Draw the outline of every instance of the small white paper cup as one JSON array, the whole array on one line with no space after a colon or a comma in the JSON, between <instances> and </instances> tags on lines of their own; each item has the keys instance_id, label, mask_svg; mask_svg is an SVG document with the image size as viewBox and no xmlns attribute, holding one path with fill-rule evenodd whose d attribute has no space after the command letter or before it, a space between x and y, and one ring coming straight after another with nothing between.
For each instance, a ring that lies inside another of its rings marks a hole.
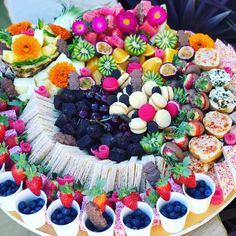
<instances>
[{"instance_id":1,"label":"small white paper cup","mask_svg":"<svg viewBox=\"0 0 236 236\"><path fill-rule=\"evenodd\" d=\"M78 213L75 219L70 223L65 225L60 225L54 224L51 220L51 216L55 210L63 206L59 198L58 200L53 201L48 208L47 213L47 219L49 224L52 225L58 236L75 236L78 234L79 230L79 221L80 209L79 204L75 201L74 200L72 206Z\"/></svg>"},{"instance_id":2,"label":"small white paper cup","mask_svg":"<svg viewBox=\"0 0 236 236\"><path fill-rule=\"evenodd\" d=\"M22 191L22 186L23 184L22 181L17 191L13 194L9 196L0 196L0 205L4 210L11 211L15 211L15 201L18 194ZM10 171L6 171L8 172L2 172L0 175L0 183L2 183L6 181L6 180L10 180L15 181Z\"/></svg>"},{"instance_id":3,"label":"small white paper cup","mask_svg":"<svg viewBox=\"0 0 236 236\"><path fill-rule=\"evenodd\" d=\"M45 193L41 190L41 192L40 196L37 196L32 193L29 189L24 189L16 198L15 205L16 211L21 217L24 222L29 228L36 229L42 227L46 222L46 214L47 198ZM23 201L28 202L38 198L42 198L45 202L43 207L37 212L33 214L25 214L20 212L18 208L19 203Z\"/></svg>"},{"instance_id":4,"label":"small white paper cup","mask_svg":"<svg viewBox=\"0 0 236 236\"><path fill-rule=\"evenodd\" d=\"M187 216L190 210L190 204L188 200L183 194L176 192L171 192L171 196L169 201L166 201L164 200L160 197L157 202L156 207L157 211L160 216L161 224L165 231L166 231L169 233L177 233L181 231L184 228ZM180 218L176 219L171 219L164 216L160 211L163 206L174 201L178 201L184 205L186 206L187 210L186 214Z\"/></svg>"},{"instance_id":5,"label":"small white paper cup","mask_svg":"<svg viewBox=\"0 0 236 236\"><path fill-rule=\"evenodd\" d=\"M106 206L106 212L112 217L113 221L112 225L106 230L102 232L95 232L88 229L86 225L86 221L88 218L88 216L85 210L83 213L82 216L82 221L83 225L87 232L89 236L113 236L114 234L114 228L115 224L116 216L112 208L108 206Z\"/></svg>"},{"instance_id":6,"label":"small white paper cup","mask_svg":"<svg viewBox=\"0 0 236 236\"><path fill-rule=\"evenodd\" d=\"M207 211L209 207L211 200L212 197L215 192L215 184L213 180L207 175L200 173L196 173L196 180L204 180L209 187L211 188L212 192L212 193L209 197L202 199L197 199L193 198L186 193L186 186L184 185L182 186L183 190L183 191L185 195L188 199L190 203L190 211L193 213L197 214L201 214Z\"/></svg>"},{"instance_id":7,"label":"small white paper cup","mask_svg":"<svg viewBox=\"0 0 236 236\"><path fill-rule=\"evenodd\" d=\"M124 207L121 212L120 219L123 226L126 232L126 235L129 236L149 236L151 232L152 224L154 219L154 215L153 210L147 203L142 202L138 202L138 209L139 209L144 212L147 216L149 216L151 221L149 225L142 229L137 230L133 229L130 228L125 225L123 220L126 215L132 212L132 210L127 207Z\"/></svg>"},{"instance_id":8,"label":"small white paper cup","mask_svg":"<svg viewBox=\"0 0 236 236\"><path fill-rule=\"evenodd\" d=\"M0 173L6 172L5 171L5 163L3 163L2 168L1 166Z\"/></svg>"}]
</instances>

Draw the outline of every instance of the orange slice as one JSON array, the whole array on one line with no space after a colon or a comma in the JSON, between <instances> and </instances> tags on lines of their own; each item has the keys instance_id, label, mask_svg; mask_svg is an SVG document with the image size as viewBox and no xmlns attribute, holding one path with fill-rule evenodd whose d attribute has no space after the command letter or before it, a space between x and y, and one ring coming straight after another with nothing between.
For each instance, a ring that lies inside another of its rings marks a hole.
<instances>
[{"instance_id":1,"label":"orange slice","mask_svg":"<svg viewBox=\"0 0 236 236\"><path fill-rule=\"evenodd\" d=\"M86 66L92 73L98 69L98 58L96 57L94 57L90 60L89 60Z\"/></svg>"},{"instance_id":2,"label":"orange slice","mask_svg":"<svg viewBox=\"0 0 236 236\"><path fill-rule=\"evenodd\" d=\"M151 58L146 61L142 64L143 70L144 73L148 71L152 71L158 73L159 73L159 69L162 63L162 60L160 58L154 57L152 58Z\"/></svg>"},{"instance_id":3,"label":"orange slice","mask_svg":"<svg viewBox=\"0 0 236 236\"><path fill-rule=\"evenodd\" d=\"M128 60L122 63L118 64L117 63L117 68L122 72L126 72L127 67L128 63Z\"/></svg>"},{"instance_id":4,"label":"orange slice","mask_svg":"<svg viewBox=\"0 0 236 236\"><path fill-rule=\"evenodd\" d=\"M112 55L118 65L119 64L126 62L129 58L131 56L124 50L120 48L115 48L113 51Z\"/></svg>"},{"instance_id":5,"label":"orange slice","mask_svg":"<svg viewBox=\"0 0 236 236\"><path fill-rule=\"evenodd\" d=\"M165 62L172 62L173 60L174 55L178 52L177 50L169 48L166 48L165 53Z\"/></svg>"},{"instance_id":6,"label":"orange slice","mask_svg":"<svg viewBox=\"0 0 236 236\"><path fill-rule=\"evenodd\" d=\"M139 57L139 61L141 65L142 64L146 61L146 57L144 55L140 55Z\"/></svg>"},{"instance_id":7,"label":"orange slice","mask_svg":"<svg viewBox=\"0 0 236 236\"><path fill-rule=\"evenodd\" d=\"M148 44L147 43L147 47L145 51L142 55L145 56L153 56L155 53L155 49L152 45Z\"/></svg>"}]
</instances>

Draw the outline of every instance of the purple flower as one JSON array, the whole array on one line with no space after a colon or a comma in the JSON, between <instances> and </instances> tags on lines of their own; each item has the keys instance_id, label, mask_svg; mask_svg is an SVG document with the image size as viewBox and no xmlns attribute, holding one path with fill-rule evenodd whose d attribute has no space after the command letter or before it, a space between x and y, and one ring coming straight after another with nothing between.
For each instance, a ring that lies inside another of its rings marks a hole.
<instances>
[{"instance_id":1,"label":"purple flower","mask_svg":"<svg viewBox=\"0 0 236 236\"><path fill-rule=\"evenodd\" d=\"M166 21L167 17L167 15L166 10L159 6L155 6L151 8L148 12L147 16L147 20L150 25L154 27L156 27L160 25Z\"/></svg>"},{"instance_id":2,"label":"purple flower","mask_svg":"<svg viewBox=\"0 0 236 236\"><path fill-rule=\"evenodd\" d=\"M76 20L72 25L72 32L76 35L81 36L87 33L88 29L87 26L84 21L80 20Z\"/></svg>"},{"instance_id":3,"label":"purple flower","mask_svg":"<svg viewBox=\"0 0 236 236\"><path fill-rule=\"evenodd\" d=\"M92 22L92 26L93 30L97 33L102 33L106 30L108 25L107 26L107 22L106 19L102 16L97 16L99 17L95 17Z\"/></svg>"},{"instance_id":4,"label":"purple flower","mask_svg":"<svg viewBox=\"0 0 236 236\"><path fill-rule=\"evenodd\" d=\"M123 32L127 33L131 33L135 31L138 24L137 21L137 19L134 13L127 11L121 11L116 17L116 22L117 28Z\"/></svg>"}]
</instances>

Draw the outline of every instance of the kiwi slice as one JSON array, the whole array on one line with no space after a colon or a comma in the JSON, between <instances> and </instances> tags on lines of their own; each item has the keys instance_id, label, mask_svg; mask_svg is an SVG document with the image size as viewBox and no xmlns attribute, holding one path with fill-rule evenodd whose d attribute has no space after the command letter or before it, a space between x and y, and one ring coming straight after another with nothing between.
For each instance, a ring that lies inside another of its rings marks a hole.
<instances>
[{"instance_id":1,"label":"kiwi slice","mask_svg":"<svg viewBox=\"0 0 236 236\"><path fill-rule=\"evenodd\" d=\"M101 57L100 56L98 63L98 69L102 75L106 76L110 76L112 74L113 70L117 69L117 66L115 61L113 57L109 55L105 55Z\"/></svg>"},{"instance_id":2,"label":"kiwi slice","mask_svg":"<svg viewBox=\"0 0 236 236\"><path fill-rule=\"evenodd\" d=\"M173 48L171 49L175 48L178 40L176 35L172 32L170 31L166 31L165 29L165 31L158 33L155 39L155 43L158 48L165 50L167 48Z\"/></svg>"},{"instance_id":3,"label":"kiwi slice","mask_svg":"<svg viewBox=\"0 0 236 236\"><path fill-rule=\"evenodd\" d=\"M146 82L152 80L156 82L158 86L159 84L161 87L164 83L164 80L160 74L156 73L153 71L148 71L144 73L143 78L142 78L144 82Z\"/></svg>"},{"instance_id":4,"label":"kiwi slice","mask_svg":"<svg viewBox=\"0 0 236 236\"><path fill-rule=\"evenodd\" d=\"M95 55L95 47L91 44L86 41L82 40L80 40L75 46L72 53L72 57L78 60L79 61L84 61L84 62L88 61L94 57Z\"/></svg>"},{"instance_id":5,"label":"kiwi slice","mask_svg":"<svg viewBox=\"0 0 236 236\"><path fill-rule=\"evenodd\" d=\"M147 45L141 38L136 35L129 35L131 36L127 36L125 40L125 48L131 55L138 56L144 53L147 47Z\"/></svg>"}]
</instances>

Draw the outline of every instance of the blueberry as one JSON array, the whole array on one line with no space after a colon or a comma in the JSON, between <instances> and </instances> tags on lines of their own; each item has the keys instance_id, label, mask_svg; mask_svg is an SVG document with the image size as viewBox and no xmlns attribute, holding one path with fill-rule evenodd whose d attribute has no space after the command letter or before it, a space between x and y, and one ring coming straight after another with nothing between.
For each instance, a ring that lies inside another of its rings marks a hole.
<instances>
[{"instance_id":1,"label":"blueberry","mask_svg":"<svg viewBox=\"0 0 236 236\"><path fill-rule=\"evenodd\" d=\"M59 223L57 219L56 218L52 218L51 220L53 223L58 225Z\"/></svg>"},{"instance_id":2,"label":"blueberry","mask_svg":"<svg viewBox=\"0 0 236 236\"><path fill-rule=\"evenodd\" d=\"M197 182L200 187L205 187L206 186L206 182L204 180L201 180L197 181Z\"/></svg>"},{"instance_id":3,"label":"blueberry","mask_svg":"<svg viewBox=\"0 0 236 236\"><path fill-rule=\"evenodd\" d=\"M177 217L176 213L174 212L170 212L169 214L169 218L172 219L176 219Z\"/></svg>"},{"instance_id":4,"label":"blueberry","mask_svg":"<svg viewBox=\"0 0 236 236\"><path fill-rule=\"evenodd\" d=\"M155 86L152 90L153 95L154 93L158 93L161 94L161 90L159 86L156 87Z\"/></svg>"},{"instance_id":5,"label":"blueberry","mask_svg":"<svg viewBox=\"0 0 236 236\"><path fill-rule=\"evenodd\" d=\"M58 222L59 225L65 225L65 220L64 219L60 219Z\"/></svg>"},{"instance_id":6,"label":"blueberry","mask_svg":"<svg viewBox=\"0 0 236 236\"><path fill-rule=\"evenodd\" d=\"M95 231L96 230L94 226L90 220L88 218L85 223L87 228L91 230L91 231Z\"/></svg>"},{"instance_id":7,"label":"blueberry","mask_svg":"<svg viewBox=\"0 0 236 236\"><path fill-rule=\"evenodd\" d=\"M77 212L74 208L71 208L71 215L72 217L76 217L78 213Z\"/></svg>"},{"instance_id":8,"label":"blueberry","mask_svg":"<svg viewBox=\"0 0 236 236\"><path fill-rule=\"evenodd\" d=\"M35 208L35 212L37 212L43 208L40 206L39 206Z\"/></svg>"},{"instance_id":9,"label":"blueberry","mask_svg":"<svg viewBox=\"0 0 236 236\"><path fill-rule=\"evenodd\" d=\"M207 197L209 197L212 193L211 189L208 187L207 187L204 192L204 196Z\"/></svg>"},{"instance_id":10,"label":"blueberry","mask_svg":"<svg viewBox=\"0 0 236 236\"><path fill-rule=\"evenodd\" d=\"M56 215L55 211L54 211L51 216L51 220L56 219Z\"/></svg>"},{"instance_id":11,"label":"blueberry","mask_svg":"<svg viewBox=\"0 0 236 236\"><path fill-rule=\"evenodd\" d=\"M42 207L44 206L45 202L43 199L39 198L38 201L37 206Z\"/></svg>"},{"instance_id":12,"label":"blueberry","mask_svg":"<svg viewBox=\"0 0 236 236\"><path fill-rule=\"evenodd\" d=\"M131 222L131 224L135 227L140 227L140 220L137 219L133 219Z\"/></svg>"},{"instance_id":13,"label":"blueberry","mask_svg":"<svg viewBox=\"0 0 236 236\"><path fill-rule=\"evenodd\" d=\"M9 180L8 179L5 183L5 186L9 187L12 186L13 181Z\"/></svg>"},{"instance_id":14,"label":"blueberry","mask_svg":"<svg viewBox=\"0 0 236 236\"><path fill-rule=\"evenodd\" d=\"M189 196L194 196L196 189L192 188L188 188L186 191Z\"/></svg>"},{"instance_id":15,"label":"blueberry","mask_svg":"<svg viewBox=\"0 0 236 236\"><path fill-rule=\"evenodd\" d=\"M144 221L144 227L148 226L149 225L151 221L149 217L149 216L146 215L144 218L143 223Z\"/></svg>"},{"instance_id":16,"label":"blueberry","mask_svg":"<svg viewBox=\"0 0 236 236\"><path fill-rule=\"evenodd\" d=\"M132 86L130 85L129 84L126 88L126 90L127 94L131 95L133 90Z\"/></svg>"},{"instance_id":17,"label":"blueberry","mask_svg":"<svg viewBox=\"0 0 236 236\"><path fill-rule=\"evenodd\" d=\"M184 205L182 205L181 210L181 212L183 215L186 214L187 210L187 207Z\"/></svg>"},{"instance_id":18,"label":"blueberry","mask_svg":"<svg viewBox=\"0 0 236 236\"><path fill-rule=\"evenodd\" d=\"M135 215L140 216L142 216L144 214L140 209L136 209L138 210L134 211Z\"/></svg>"},{"instance_id":19,"label":"blueberry","mask_svg":"<svg viewBox=\"0 0 236 236\"><path fill-rule=\"evenodd\" d=\"M125 225L129 228L132 228L132 225L129 223L128 223Z\"/></svg>"},{"instance_id":20,"label":"blueberry","mask_svg":"<svg viewBox=\"0 0 236 236\"><path fill-rule=\"evenodd\" d=\"M19 203L18 208L21 213L23 213L23 211L27 205L25 205L27 204L23 201Z\"/></svg>"},{"instance_id":21,"label":"blueberry","mask_svg":"<svg viewBox=\"0 0 236 236\"><path fill-rule=\"evenodd\" d=\"M205 190L205 187L199 187L199 190L202 194Z\"/></svg>"},{"instance_id":22,"label":"blueberry","mask_svg":"<svg viewBox=\"0 0 236 236\"><path fill-rule=\"evenodd\" d=\"M29 207L32 209L35 209L37 202L33 201L29 203Z\"/></svg>"},{"instance_id":23,"label":"blueberry","mask_svg":"<svg viewBox=\"0 0 236 236\"><path fill-rule=\"evenodd\" d=\"M61 209L56 209L54 212L55 216L56 215L61 213Z\"/></svg>"},{"instance_id":24,"label":"blueberry","mask_svg":"<svg viewBox=\"0 0 236 236\"><path fill-rule=\"evenodd\" d=\"M174 212L180 212L181 210L181 206L180 205L176 205L174 208Z\"/></svg>"},{"instance_id":25,"label":"blueberry","mask_svg":"<svg viewBox=\"0 0 236 236\"><path fill-rule=\"evenodd\" d=\"M121 73L119 69L115 69L114 71L113 69L111 76L118 79L121 75Z\"/></svg>"},{"instance_id":26,"label":"blueberry","mask_svg":"<svg viewBox=\"0 0 236 236\"><path fill-rule=\"evenodd\" d=\"M62 210L62 214L66 216L71 214L71 212L70 208L63 207Z\"/></svg>"},{"instance_id":27,"label":"blueberry","mask_svg":"<svg viewBox=\"0 0 236 236\"><path fill-rule=\"evenodd\" d=\"M27 206L23 211L24 214L30 214L31 209Z\"/></svg>"},{"instance_id":28,"label":"blueberry","mask_svg":"<svg viewBox=\"0 0 236 236\"><path fill-rule=\"evenodd\" d=\"M65 223L68 224L72 222L72 220L71 216L66 216L64 219Z\"/></svg>"},{"instance_id":29,"label":"blueberry","mask_svg":"<svg viewBox=\"0 0 236 236\"><path fill-rule=\"evenodd\" d=\"M171 204L167 204L166 209L168 213L173 212L173 205Z\"/></svg>"},{"instance_id":30,"label":"blueberry","mask_svg":"<svg viewBox=\"0 0 236 236\"><path fill-rule=\"evenodd\" d=\"M8 196L12 194L11 189L10 189L6 191L6 196Z\"/></svg>"},{"instance_id":31,"label":"blueberry","mask_svg":"<svg viewBox=\"0 0 236 236\"><path fill-rule=\"evenodd\" d=\"M167 210L162 208L160 211L163 216L167 217L168 216L168 212L166 211Z\"/></svg>"},{"instance_id":32,"label":"blueberry","mask_svg":"<svg viewBox=\"0 0 236 236\"><path fill-rule=\"evenodd\" d=\"M31 210L29 214L34 214L36 211L35 210Z\"/></svg>"},{"instance_id":33,"label":"blueberry","mask_svg":"<svg viewBox=\"0 0 236 236\"><path fill-rule=\"evenodd\" d=\"M61 220L63 217L64 216L60 213L56 215L57 220Z\"/></svg>"},{"instance_id":34,"label":"blueberry","mask_svg":"<svg viewBox=\"0 0 236 236\"><path fill-rule=\"evenodd\" d=\"M129 96L125 94L122 94L119 98L119 102L121 102L128 106L130 105L129 102Z\"/></svg>"},{"instance_id":35,"label":"blueberry","mask_svg":"<svg viewBox=\"0 0 236 236\"><path fill-rule=\"evenodd\" d=\"M197 199L201 199L201 192L198 190L196 190L193 196L193 197Z\"/></svg>"}]
</instances>

